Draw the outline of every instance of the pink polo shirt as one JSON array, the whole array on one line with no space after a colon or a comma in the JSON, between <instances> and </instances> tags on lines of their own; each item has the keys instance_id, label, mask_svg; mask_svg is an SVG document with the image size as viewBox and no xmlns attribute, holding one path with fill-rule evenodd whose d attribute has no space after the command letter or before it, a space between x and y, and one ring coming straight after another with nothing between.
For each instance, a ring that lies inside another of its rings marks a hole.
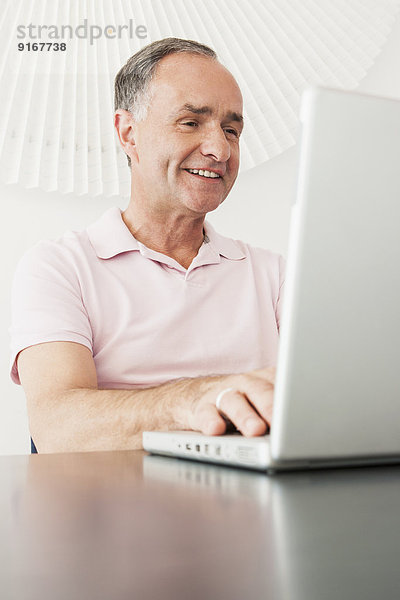
<instances>
[{"instance_id":1,"label":"pink polo shirt","mask_svg":"<svg viewBox=\"0 0 400 600\"><path fill-rule=\"evenodd\" d=\"M14 382L20 383L15 359L20 351L29 346L45 342L60 341L76 342L90 348L95 362L99 388L139 388L157 385L178 378L235 373L276 364L278 341L280 304L284 262L280 255L219 235L207 221L205 225L206 239L187 271L171 258L148 248L134 238L124 223L119 208L111 208L97 221L82 232L67 232L60 240L41 242L26 253L19 263L15 276L12 295L11 358L11 376Z\"/></svg>"}]
</instances>

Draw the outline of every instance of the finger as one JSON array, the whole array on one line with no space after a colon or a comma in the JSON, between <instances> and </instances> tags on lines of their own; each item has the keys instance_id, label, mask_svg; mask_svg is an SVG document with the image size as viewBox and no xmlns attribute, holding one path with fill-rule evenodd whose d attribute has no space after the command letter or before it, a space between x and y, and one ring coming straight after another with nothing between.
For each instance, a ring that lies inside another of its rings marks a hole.
<instances>
[{"instance_id":1,"label":"finger","mask_svg":"<svg viewBox=\"0 0 400 600\"><path fill-rule=\"evenodd\" d=\"M210 403L205 403L198 407L193 417L193 422L190 427L195 431L199 431L206 435L221 435L225 433L227 428L227 423L218 411L215 405Z\"/></svg>"},{"instance_id":2,"label":"finger","mask_svg":"<svg viewBox=\"0 0 400 600\"><path fill-rule=\"evenodd\" d=\"M267 431L267 423L257 412L244 394L239 391L233 390L226 393L221 400L220 405L220 409L244 436L249 437L261 435L265 434Z\"/></svg>"},{"instance_id":3,"label":"finger","mask_svg":"<svg viewBox=\"0 0 400 600\"><path fill-rule=\"evenodd\" d=\"M274 386L273 382L262 379L256 379L258 378L248 381L246 386L240 390L246 397L250 403L265 422L270 426L272 418L273 406Z\"/></svg>"},{"instance_id":4,"label":"finger","mask_svg":"<svg viewBox=\"0 0 400 600\"><path fill-rule=\"evenodd\" d=\"M270 377L268 380L265 376L266 369L260 370L264 375L258 376L253 372L242 375L236 378L232 384L234 390L241 392L262 419L270 426L272 418L273 406L274 384ZM273 373L274 369L268 368L269 373ZM222 409L222 402L219 407Z\"/></svg>"}]
</instances>

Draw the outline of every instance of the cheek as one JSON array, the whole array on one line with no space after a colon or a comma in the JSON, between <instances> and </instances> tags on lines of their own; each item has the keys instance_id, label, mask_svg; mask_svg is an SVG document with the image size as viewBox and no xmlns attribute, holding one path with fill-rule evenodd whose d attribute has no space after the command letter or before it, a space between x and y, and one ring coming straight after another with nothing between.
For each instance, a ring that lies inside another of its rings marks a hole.
<instances>
[{"instance_id":1,"label":"cheek","mask_svg":"<svg viewBox=\"0 0 400 600\"><path fill-rule=\"evenodd\" d=\"M174 166L174 164L179 163L181 159L181 153L178 145L172 140L160 139L160 135L158 138L153 141L153 146L155 149L154 156L155 154L155 161L159 168L170 168Z\"/></svg>"},{"instance_id":2,"label":"cheek","mask_svg":"<svg viewBox=\"0 0 400 600\"><path fill-rule=\"evenodd\" d=\"M240 149L238 145L236 145L232 148L231 152L231 156L229 162L231 173L234 177L237 173L239 168L240 158Z\"/></svg>"}]
</instances>

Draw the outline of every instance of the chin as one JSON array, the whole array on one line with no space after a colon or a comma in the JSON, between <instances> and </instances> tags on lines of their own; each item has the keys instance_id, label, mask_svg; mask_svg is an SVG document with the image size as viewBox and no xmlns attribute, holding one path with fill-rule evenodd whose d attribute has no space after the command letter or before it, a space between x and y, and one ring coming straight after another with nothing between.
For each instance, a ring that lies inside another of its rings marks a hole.
<instances>
[{"instance_id":1,"label":"chin","mask_svg":"<svg viewBox=\"0 0 400 600\"><path fill-rule=\"evenodd\" d=\"M217 209L224 200L224 198L212 198L204 199L196 198L192 200L187 200L185 203L188 208L193 211L197 213L205 214L213 211Z\"/></svg>"}]
</instances>

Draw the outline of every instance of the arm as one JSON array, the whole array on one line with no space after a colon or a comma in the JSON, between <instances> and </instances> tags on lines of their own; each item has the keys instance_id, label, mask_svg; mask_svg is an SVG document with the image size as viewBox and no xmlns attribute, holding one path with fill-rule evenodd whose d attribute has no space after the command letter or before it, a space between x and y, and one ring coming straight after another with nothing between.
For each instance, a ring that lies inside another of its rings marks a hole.
<instances>
[{"instance_id":1,"label":"arm","mask_svg":"<svg viewBox=\"0 0 400 600\"><path fill-rule=\"evenodd\" d=\"M150 430L192 429L211 435L218 435L225 432L226 424L215 407L215 400L219 392L229 387L235 391L226 393L221 401L223 411L242 433L248 436L264 434L271 420L274 370L266 368L244 374L179 380L143 390L98 390L94 361L90 351L83 345L71 342L50 342L28 347L18 355L18 365L20 377L27 399L28 413L31 433L39 452L54 452L130 449L142 448L142 431Z\"/></svg>"}]
</instances>

